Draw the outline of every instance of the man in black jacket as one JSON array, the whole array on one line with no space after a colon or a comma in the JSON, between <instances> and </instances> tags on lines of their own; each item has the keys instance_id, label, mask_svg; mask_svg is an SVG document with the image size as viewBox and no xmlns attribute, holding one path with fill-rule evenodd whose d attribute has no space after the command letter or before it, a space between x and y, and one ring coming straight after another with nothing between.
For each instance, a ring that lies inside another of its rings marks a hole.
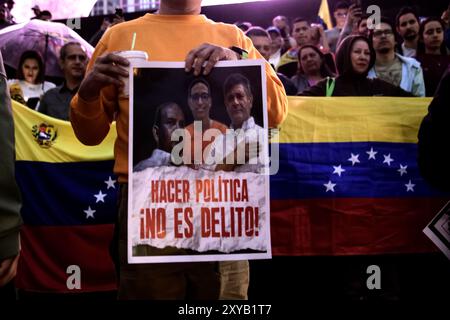
<instances>
[{"instance_id":1,"label":"man in black jacket","mask_svg":"<svg viewBox=\"0 0 450 320\"><path fill-rule=\"evenodd\" d=\"M418 136L419 141L418 146L418 162L420 171L423 176L429 183L438 188L446 191L450 191L450 168L449 170L450 160L448 150L450 146L450 132L449 128L450 118L450 68L448 68L441 80L437 90L428 110L428 113L422 121Z\"/></svg>"}]
</instances>

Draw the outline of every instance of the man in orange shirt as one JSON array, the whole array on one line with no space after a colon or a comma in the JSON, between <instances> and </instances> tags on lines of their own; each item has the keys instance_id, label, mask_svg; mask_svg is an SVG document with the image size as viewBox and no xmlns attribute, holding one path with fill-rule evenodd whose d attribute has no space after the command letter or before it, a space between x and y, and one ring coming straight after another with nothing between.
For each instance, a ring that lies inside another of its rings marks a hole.
<instances>
[{"instance_id":1,"label":"man in orange shirt","mask_svg":"<svg viewBox=\"0 0 450 320\"><path fill-rule=\"evenodd\" d=\"M129 99L119 99L118 94L125 84L119 77L127 77L128 73L125 69L129 64L127 60L113 53L120 50L128 50L136 33L135 50L146 51L152 61L185 61L186 72L193 72L196 77L202 73L206 76L219 60L238 60L242 56L229 48L234 46L246 50L250 59L262 58L249 39L236 26L215 22L200 14L201 8L201 0L161 0L158 14L147 14L140 18L119 24L107 30L98 44L88 67L87 74L71 104L71 121L75 134L82 143L89 145L99 144L107 135L112 121L116 120L117 136L115 147L115 162L114 171L118 175L121 186L118 226L118 254L120 262L119 287L119 299L215 299L219 297L220 283L216 263L200 262L195 263L153 264L128 264L127 257L128 147ZM266 63L269 126L276 127L284 120L287 114L287 97L280 81L268 63Z\"/></svg>"},{"instance_id":2,"label":"man in orange shirt","mask_svg":"<svg viewBox=\"0 0 450 320\"><path fill-rule=\"evenodd\" d=\"M210 113L212 102L211 91L209 83L204 78L200 77L194 79L191 83L188 90L188 104L194 118L194 122L185 128L190 135L191 141L191 164L200 164L204 163L204 151L214 140L209 141L205 139L203 141L203 136L206 131L210 129L215 129L219 131L217 133L223 134L226 132L227 126L218 121L210 119ZM197 139L201 139L201 148L195 147L195 143L200 143Z\"/></svg>"}]
</instances>

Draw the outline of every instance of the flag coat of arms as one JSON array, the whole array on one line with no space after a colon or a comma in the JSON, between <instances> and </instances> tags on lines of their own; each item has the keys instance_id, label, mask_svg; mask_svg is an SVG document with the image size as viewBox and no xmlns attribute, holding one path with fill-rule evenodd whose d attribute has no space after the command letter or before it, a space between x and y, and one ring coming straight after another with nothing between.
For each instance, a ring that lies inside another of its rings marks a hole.
<instances>
[{"instance_id":1,"label":"flag coat of arms","mask_svg":"<svg viewBox=\"0 0 450 320\"><path fill-rule=\"evenodd\" d=\"M17 287L25 290L45 292L81 292L114 290L116 286L113 264L109 254L109 246L112 236L116 214L118 182L112 173L113 155L114 129L100 146L92 147L84 146L76 139L69 122L63 121L43 115L13 101L16 147L16 177L22 196L22 208L21 212L24 222L21 232L21 251L16 282ZM78 271L79 279L71 278Z\"/></svg>"}]
</instances>

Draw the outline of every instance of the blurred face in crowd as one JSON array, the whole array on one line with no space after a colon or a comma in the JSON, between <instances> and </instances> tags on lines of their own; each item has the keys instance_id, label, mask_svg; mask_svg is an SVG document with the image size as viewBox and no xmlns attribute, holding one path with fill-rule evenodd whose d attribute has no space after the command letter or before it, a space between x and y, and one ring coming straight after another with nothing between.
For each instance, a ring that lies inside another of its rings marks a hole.
<instances>
[{"instance_id":1,"label":"blurred face in crowd","mask_svg":"<svg viewBox=\"0 0 450 320\"><path fill-rule=\"evenodd\" d=\"M198 120L209 119L209 115L212 102L211 96L208 87L204 83L198 82L191 89L190 95L188 100L188 104L190 108L193 115L194 120Z\"/></svg>"},{"instance_id":2,"label":"blurred face in crowd","mask_svg":"<svg viewBox=\"0 0 450 320\"><path fill-rule=\"evenodd\" d=\"M379 27L373 31L373 47L376 52L384 54L388 53L394 50L395 44L395 40L394 33L390 25L386 23L380 23Z\"/></svg>"},{"instance_id":3,"label":"blurred face in crowd","mask_svg":"<svg viewBox=\"0 0 450 320\"><path fill-rule=\"evenodd\" d=\"M359 74L363 74L367 72L369 67L370 59L370 53L369 46L367 42L362 40L357 40L353 45L351 51L351 60L353 69L355 73Z\"/></svg>"},{"instance_id":4,"label":"blurred face in crowd","mask_svg":"<svg viewBox=\"0 0 450 320\"><path fill-rule=\"evenodd\" d=\"M301 67L306 75L315 74L319 72L320 70L321 65L322 61L320 56L314 49L307 47L303 49L302 49L300 53L300 59L299 64L300 62Z\"/></svg>"},{"instance_id":5,"label":"blurred face in crowd","mask_svg":"<svg viewBox=\"0 0 450 320\"><path fill-rule=\"evenodd\" d=\"M307 21L299 21L301 22L294 23L293 28L292 36L293 36L299 46L302 46L310 43L311 39L310 30L310 26Z\"/></svg>"},{"instance_id":6,"label":"blurred face in crowd","mask_svg":"<svg viewBox=\"0 0 450 320\"><path fill-rule=\"evenodd\" d=\"M250 39L251 39L254 46L259 52L266 60L269 60L271 53L271 41L268 37L264 36L251 36Z\"/></svg>"},{"instance_id":7,"label":"blurred face in crowd","mask_svg":"<svg viewBox=\"0 0 450 320\"><path fill-rule=\"evenodd\" d=\"M434 51L439 50L442 44L444 39L444 35L443 31L444 31L440 22L436 21L430 21L424 26L423 37L424 44L427 51Z\"/></svg>"},{"instance_id":8,"label":"blurred face in crowd","mask_svg":"<svg viewBox=\"0 0 450 320\"><path fill-rule=\"evenodd\" d=\"M241 128L244 121L250 118L251 111L253 100L252 94L246 90L245 86L241 84L237 84L230 89L225 95L225 104L227 111L232 123L235 128Z\"/></svg>"},{"instance_id":9,"label":"blurred face in crowd","mask_svg":"<svg viewBox=\"0 0 450 320\"><path fill-rule=\"evenodd\" d=\"M285 30L288 34L289 32L289 27L287 18L284 16L278 16L274 18L272 22L274 24L272 25L276 27L280 30Z\"/></svg>"},{"instance_id":10,"label":"blurred face in crowd","mask_svg":"<svg viewBox=\"0 0 450 320\"><path fill-rule=\"evenodd\" d=\"M39 73L39 65L37 60L36 59L28 58L30 59L25 59L25 60L22 65L22 70L24 77L25 81L32 84L36 84L36 80Z\"/></svg>"},{"instance_id":11,"label":"blurred face in crowd","mask_svg":"<svg viewBox=\"0 0 450 320\"><path fill-rule=\"evenodd\" d=\"M359 34L364 36L368 36L368 32L369 30L367 24L367 18L365 18L359 23L358 28L358 32Z\"/></svg>"},{"instance_id":12,"label":"blurred face in crowd","mask_svg":"<svg viewBox=\"0 0 450 320\"><path fill-rule=\"evenodd\" d=\"M406 13L408 14L402 15L399 19L399 24L397 28L397 31L403 39L410 41L414 40L418 37L419 29L419 23L413 13Z\"/></svg>"},{"instance_id":13,"label":"blurred face in crowd","mask_svg":"<svg viewBox=\"0 0 450 320\"><path fill-rule=\"evenodd\" d=\"M84 50L81 46L77 45L69 45L66 49L66 55L64 60L61 60L61 67L63 71L66 78L70 78L77 79L81 80L84 76L88 62L88 58Z\"/></svg>"},{"instance_id":14,"label":"blurred face in crowd","mask_svg":"<svg viewBox=\"0 0 450 320\"><path fill-rule=\"evenodd\" d=\"M344 25L346 20L347 12L348 14L348 9L345 9L341 8L343 9L338 9L334 12L334 16L336 20L336 23L338 28L342 28Z\"/></svg>"},{"instance_id":15,"label":"blurred face in crowd","mask_svg":"<svg viewBox=\"0 0 450 320\"><path fill-rule=\"evenodd\" d=\"M277 52L282 46L283 44L283 40L280 34L279 34L275 32L269 32L269 33L271 40L271 54L273 54Z\"/></svg>"},{"instance_id":16,"label":"blurred face in crowd","mask_svg":"<svg viewBox=\"0 0 450 320\"><path fill-rule=\"evenodd\" d=\"M180 107L176 104L170 104L164 108L161 112L161 119L159 127L155 126L153 128L153 133L154 137L158 144L158 148L162 150L171 153L172 149L179 141L171 141L171 137L173 132L177 129L184 128L184 115Z\"/></svg>"}]
</instances>

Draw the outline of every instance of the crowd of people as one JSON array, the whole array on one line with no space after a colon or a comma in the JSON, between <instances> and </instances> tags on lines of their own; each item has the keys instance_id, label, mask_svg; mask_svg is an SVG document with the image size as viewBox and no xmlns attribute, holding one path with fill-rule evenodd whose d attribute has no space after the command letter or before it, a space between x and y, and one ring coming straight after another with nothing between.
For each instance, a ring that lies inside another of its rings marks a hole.
<instances>
[{"instance_id":1,"label":"crowd of people","mask_svg":"<svg viewBox=\"0 0 450 320\"><path fill-rule=\"evenodd\" d=\"M349 36L362 36L367 38L370 55L369 68L364 73L364 78L378 78L418 97L433 96L440 80L450 61L449 49L450 43L448 27L450 18L448 10L441 13L441 17L420 17L412 7L404 7L399 10L394 20L382 16L378 28L368 28L368 16L363 13L363 8L340 1L334 6L333 15L337 24L332 28L326 30L326 26L320 18L318 23L312 23L309 19L302 17L293 18L291 24L286 16L274 16L271 26L265 27L253 25L249 22L236 22L235 25L242 29L262 56L273 66L288 95L311 94L304 91L317 85L324 86L323 82L330 77L334 81L340 75L337 55L343 41ZM64 94L58 99L65 108L63 112L49 112L45 102L40 108L40 100L47 91L56 86L44 80L45 72L42 58L38 52L23 52L18 66L16 79L9 80L11 96L16 100L46 114L68 120L68 104L73 94ZM87 57L80 57L80 62L74 67L67 66L72 56L67 59L61 53L61 68L65 75L64 83L70 82L69 88L61 87L60 94L66 89L75 93L83 77L87 62ZM104 19L100 28L89 40L93 45L97 44L101 37L108 28L125 21L122 13L117 11L112 20L108 18ZM0 8L0 29L15 23L9 12L15 1L7 1ZM32 9L37 19L51 20L51 13L34 5ZM339 81L335 94L351 96L352 92L341 92ZM77 67L77 81L73 81L69 71ZM55 100L55 90L51 94ZM359 92L360 96L369 92Z\"/></svg>"},{"instance_id":2,"label":"crowd of people","mask_svg":"<svg viewBox=\"0 0 450 320\"><path fill-rule=\"evenodd\" d=\"M107 134L112 121L116 120L118 135L115 147L115 171L121 184L119 214L115 240L116 262L119 272L119 297L126 299L144 299L191 298L195 299L246 298L249 280L248 262L242 261L219 264L209 263L158 264L137 265L127 263L128 139L128 101L118 98L118 89L124 85L119 79L128 74L124 69L129 63L113 52L128 49L133 32L147 35L140 43L140 49L151 53L152 60L185 61L187 71L199 76L203 63L207 63L206 75L219 60L231 60L264 58L266 63L269 127L278 127L287 116L287 95L318 96L391 96L413 97L434 96L450 61L449 11L435 13L441 17L421 17L410 7L401 8L393 21L382 16L380 24L373 28L362 8L342 2L337 3L332 10L337 26L327 30L326 26L304 17L292 17L292 24L285 16L275 16L270 26L255 26L248 22L242 22L232 25L215 23L200 14L201 0L172 1L162 0L157 14L149 14L131 22L124 22L123 17L109 24L105 22L99 32L91 40L98 44L90 63L83 47L77 42L66 43L60 50L60 65L64 78L58 86L45 80L45 68L41 54L35 51L23 51L18 65L16 78L8 80L8 90L11 98L49 116L70 121L79 140L88 145L99 144ZM199 103L211 103L209 83L201 79L192 83L189 88L188 103L195 120L202 121L204 128L217 127L222 131L227 127L209 119L209 107L196 108ZM0 7L0 29L15 23L8 5ZM157 125L169 110L180 113L175 102L160 106ZM15 257L19 251L16 238L7 256L0 255L1 259ZM34 7L36 18L51 21L51 14ZM230 47L238 47L249 55L244 57ZM180 34L176 43L171 39ZM242 126L242 121L230 124ZM249 112L245 121L252 120ZM185 121L181 113L179 121Z\"/></svg>"},{"instance_id":3,"label":"crowd of people","mask_svg":"<svg viewBox=\"0 0 450 320\"><path fill-rule=\"evenodd\" d=\"M369 16L363 14L363 10L354 4L350 5L345 2L339 2L335 5L333 13L337 25L333 28L325 31L321 23L314 23L303 17L293 18L291 29L287 17L281 16L275 17L271 26L266 29L265 35L262 28L248 23L236 24L245 31L262 55L272 64L279 74L288 94L292 92L290 88L295 85L297 95L301 95L303 91L318 84L322 80L342 75L337 57L339 51L345 49L341 45L348 36L361 36L366 38L370 57L370 68L365 71L365 76L372 79L378 78L419 97L434 95L438 84L449 63L449 51L450 43L448 37L449 11L445 10L439 17L420 17L412 7L404 7L399 10L394 20L382 16L379 24L372 28L367 27ZM270 41L262 47L260 36L268 37ZM369 21L371 26L376 21ZM351 95L351 92L340 94Z\"/></svg>"}]
</instances>

